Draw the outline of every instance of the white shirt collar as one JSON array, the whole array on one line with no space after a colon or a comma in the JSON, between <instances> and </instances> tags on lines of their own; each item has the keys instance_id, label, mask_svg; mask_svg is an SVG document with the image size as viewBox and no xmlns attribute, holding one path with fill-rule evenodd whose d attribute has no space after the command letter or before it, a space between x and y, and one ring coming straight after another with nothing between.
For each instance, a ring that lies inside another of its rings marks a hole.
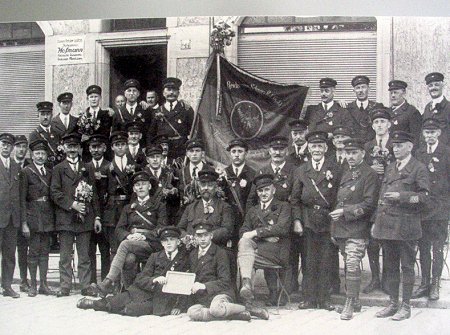
<instances>
[{"instance_id":1,"label":"white shirt collar","mask_svg":"<svg viewBox=\"0 0 450 335\"><path fill-rule=\"evenodd\" d=\"M242 172L243 169L245 165L245 163L240 166L236 166L233 164L232 163L232 168L233 172L235 172L237 168L237 177L239 177L239 176Z\"/></svg>"},{"instance_id":2,"label":"white shirt collar","mask_svg":"<svg viewBox=\"0 0 450 335\"><path fill-rule=\"evenodd\" d=\"M47 127L45 127L40 124L39 126L45 131L48 132L52 131L51 130L51 126L50 125Z\"/></svg>"},{"instance_id":3,"label":"white shirt collar","mask_svg":"<svg viewBox=\"0 0 450 335\"><path fill-rule=\"evenodd\" d=\"M202 252L203 255L205 255L211 246L212 244L211 242L207 247L203 249L199 246L199 254Z\"/></svg>"},{"instance_id":4,"label":"white shirt collar","mask_svg":"<svg viewBox=\"0 0 450 335\"><path fill-rule=\"evenodd\" d=\"M322 102L322 106L325 110L325 106L327 107L327 111L329 111L332 107L334 104L334 100L331 101L327 103Z\"/></svg>"},{"instance_id":5,"label":"white shirt collar","mask_svg":"<svg viewBox=\"0 0 450 335\"><path fill-rule=\"evenodd\" d=\"M44 165L45 164L40 165L33 161L33 163L38 170L40 170Z\"/></svg>"},{"instance_id":6,"label":"white shirt collar","mask_svg":"<svg viewBox=\"0 0 450 335\"><path fill-rule=\"evenodd\" d=\"M117 165L120 169L122 162L123 164L122 168L125 169L125 168L127 164L127 155L125 155L121 157L115 155L114 158L115 161Z\"/></svg>"},{"instance_id":7,"label":"white shirt collar","mask_svg":"<svg viewBox=\"0 0 450 335\"><path fill-rule=\"evenodd\" d=\"M386 148L387 143L389 139L389 133L387 133L382 136L381 137L377 135L376 134L375 141L376 139L376 144L374 145L378 146L381 139L381 144L382 148Z\"/></svg>"},{"instance_id":8,"label":"white shirt collar","mask_svg":"<svg viewBox=\"0 0 450 335\"><path fill-rule=\"evenodd\" d=\"M357 106L359 109L362 103L364 109L367 109L369 102L369 100L367 99L363 101L357 100L356 101Z\"/></svg>"},{"instance_id":9,"label":"white shirt collar","mask_svg":"<svg viewBox=\"0 0 450 335\"><path fill-rule=\"evenodd\" d=\"M170 104L167 100L164 104L165 109L169 111L170 111ZM174 109L178 102L178 100L176 100L172 102L172 109Z\"/></svg>"},{"instance_id":10,"label":"white shirt collar","mask_svg":"<svg viewBox=\"0 0 450 335\"><path fill-rule=\"evenodd\" d=\"M278 167L280 172L284 167L286 163L286 161L285 161L280 165L276 166L275 164L271 163L272 171L275 173L276 170Z\"/></svg>"},{"instance_id":11,"label":"white shirt collar","mask_svg":"<svg viewBox=\"0 0 450 335\"><path fill-rule=\"evenodd\" d=\"M125 106L127 110L127 111L131 113L130 110L132 107L133 109L133 115L136 111L137 105L138 105L136 101L133 105L129 105L128 102Z\"/></svg>"},{"instance_id":12,"label":"white shirt collar","mask_svg":"<svg viewBox=\"0 0 450 335\"><path fill-rule=\"evenodd\" d=\"M260 209L262 209L263 204L265 209L266 209L270 207L270 205L274 198L273 198L268 202L264 203L260 202Z\"/></svg>"},{"instance_id":13,"label":"white shirt collar","mask_svg":"<svg viewBox=\"0 0 450 335\"><path fill-rule=\"evenodd\" d=\"M198 167L197 168L196 173L199 174L197 173L203 169L203 162L198 163L200 164L195 165L190 162L189 165L189 169L191 177L193 172L194 166Z\"/></svg>"},{"instance_id":14,"label":"white shirt collar","mask_svg":"<svg viewBox=\"0 0 450 335\"><path fill-rule=\"evenodd\" d=\"M444 99L444 95L441 95L440 97L433 99L432 100L432 108L434 108L437 103L441 103L443 100Z\"/></svg>"},{"instance_id":15,"label":"white shirt collar","mask_svg":"<svg viewBox=\"0 0 450 335\"><path fill-rule=\"evenodd\" d=\"M434 153L439 143L439 140L437 140L435 144L431 145L431 153ZM428 151L428 146L429 146L427 143L427 153Z\"/></svg>"},{"instance_id":16,"label":"white shirt collar","mask_svg":"<svg viewBox=\"0 0 450 335\"><path fill-rule=\"evenodd\" d=\"M400 164L398 168L398 170L402 170L407 164L410 160L412 156L410 153L405 159L401 160L397 159L397 162L400 162Z\"/></svg>"},{"instance_id":17,"label":"white shirt collar","mask_svg":"<svg viewBox=\"0 0 450 335\"><path fill-rule=\"evenodd\" d=\"M173 260L176 256L178 253L178 249L176 249L169 255L166 251L166 255L169 260Z\"/></svg>"},{"instance_id":18,"label":"white shirt collar","mask_svg":"<svg viewBox=\"0 0 450 335\"><path fill-rule=\"evenodd\" d=\"M157 103L156 105L151 108L155 110L157 109L161 106Z\"/></svg>"},{"instance_id":19,"label":"white shirt collar","mask_svg":"<svg viewBox=\"0 0 450 335\"><path fill-rule=\"evenodd\" d=\"M212 200L211 198L208 202L206 201L202 198L203 206L205 207L212 204Z\"/></svg>"},{"instance_id":20,"label":"white shirt collar","mask_svg":"<svg viewBox=\"0 0 450 335\"><path fill-rule=\"evenodd\" d=\"M300 154L304 155L306 151L308 143L306 141L305 144L304 144L300 147L298 147L294 142L293 144L295 151L295 152L297 155Z\"/></svg>"},{"instance_id":21,"label":"white shirt collar","mask_svg":"<svg viewBox=\"0 0 450 335\"><path fill-rule=\"evenodd\" d=\"M401 104L397 106L393 106L393 108L391 109L396 110L398 109L406 103L406 98Z\"/></svg>"},{"instance_id":22,"label":"white shirt collar","mask_svg":"<svg viewBox=\"0 0 450 335\"><path fill-rule=\"evenodd\" d=\"M5 166L10 166L10 158L4 158L4 157L0 155L1 160L4 166L7 167Z\"/></svg>"},{"instance_id":23,"label":"white shirt collar","mask_svg":"<svg viewBox=\"0 0 450 335\"><path fill-rule=\"evenodd\" d=\"M103 157L99 160L95 160L93 157L92 161L98 163L99 166L101 166L103 161Z\"/></svg>"},{"instance_id":24,"label":"white shirt collar","mask_svg":"<svg viewBox=\"0 0 450 335\"><path fill-rule=\"evenodd\" d=\"M321 170L325 160L325 157L321 157L323 158L318 162L319 164L319 171ZM311 163L313 167L314 170L317 164L317 162L313 160L311 160Z\"/></svg>"},{"instance_id":25,"label":"white shirt collar","mask_svg":"<svg viewBox=\"0 0 450 335\"><path fill-rule=\"evenodd\" d=\"M141 200L138 196L137 200L140 206L141 204L141 207L144 203L150 199L149 195L147 195L147 196L142 199Z\"/></svg>"}]
</instances>

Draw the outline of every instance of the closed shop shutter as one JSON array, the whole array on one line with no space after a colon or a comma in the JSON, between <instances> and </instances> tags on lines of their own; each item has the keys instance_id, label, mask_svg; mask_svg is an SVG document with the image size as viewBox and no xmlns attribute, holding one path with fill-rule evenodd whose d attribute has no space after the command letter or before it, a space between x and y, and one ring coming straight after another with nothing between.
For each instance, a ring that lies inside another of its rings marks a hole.
<instances>
[{"instance_id":1,"label":"closed shop shutter","mask_svg":"<svg viewBox=\"0 0 450 335\"><path fill-rule=\"evenodd\" d=\"M36 103L43 100L45 95L45 68L44 45L32 46L8 47L0 48L0 132L10 132L15 135L22 134L28 137L31 131L39 125L36 109Z\"/></svg>"},{"instance_id":2,"label":"closed shop shutter","mask_svg":"<svg viewBox=\"0 0 450 335\"><path fill-rule=\"evenodd\" d=\"M327 77L334 78L338 83L335 96L337 100L345 100L349 102L355 99L350 80L356 75L367 75L372 82L369 98L374 100L376 96L376 47L377 43L375 30L368 32L335 32L301 33L274 33L240 34L238 42L238 65L252 73L267 79L283 83L295 83L310 87L305 105L320 103L320 90L318 86L320 78Z\"/></svg>"}]
</instances>

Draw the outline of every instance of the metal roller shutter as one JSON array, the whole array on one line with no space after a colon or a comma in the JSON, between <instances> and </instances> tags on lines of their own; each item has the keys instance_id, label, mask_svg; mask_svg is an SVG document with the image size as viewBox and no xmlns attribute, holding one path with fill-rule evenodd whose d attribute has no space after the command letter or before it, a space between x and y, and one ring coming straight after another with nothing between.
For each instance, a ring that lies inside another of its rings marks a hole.
<instances>
[{"instance_id":1,"label":"metal roller shutter","mask_svg":"<svg viewBox=\"0 0 450 335\"><path fill-rule=\"evenodd\" d=\"M45 69L44 46L5 47L0 49L0 132L10 132L15 135L22 134L28 137L29 133L38 125L38 116L36 110L36 103L43 100L45 95Z\"/></svg>"},{"instance_id":2,"label":"metal roller shutter","mask_svg":"<svg viewBox=\"0 0 450 335\"><path fill-rule=\"evenodd\" d=\"M336 32L332 33L281 33L259 34L241 34L238 43L238 65L254 74L267 79L283 83L295 83L311 87L304 106L320 103L320 91L318 85L320 78L331 77L338 81L336 89L336 99L350 101L355 99L351 84L351 80L354 76L363 74L368 76L373 84L371 86L370 99L375 99L376 95L376 32Z\"/></svg>"}]
</instances>

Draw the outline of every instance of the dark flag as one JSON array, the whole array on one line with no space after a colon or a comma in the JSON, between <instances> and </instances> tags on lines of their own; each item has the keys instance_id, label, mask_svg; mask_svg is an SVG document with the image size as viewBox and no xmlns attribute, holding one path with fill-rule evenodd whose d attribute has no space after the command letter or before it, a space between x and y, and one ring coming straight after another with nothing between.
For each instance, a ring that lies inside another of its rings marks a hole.
<instances>
[{"instance_id":1,"label":"dark flag","mask_svg":"<svg viewBox=\"0 0 450 335\"><path fill-rule=\"evenodd\" d=\"M203 137L206 147L206 154L210 159L225 164L230 162L226 149L228 142L235 138L241 138L249 144L248 164L254 168L267 159L265 146L273 136L282 135L288 137L289 131L288 122L299 118L309 87L276 83L256 76L227 61L224 57L214 52L209 58L206 76L203 83L201 99L198 106L192 137Z\"/></svg>"}]
</instances>

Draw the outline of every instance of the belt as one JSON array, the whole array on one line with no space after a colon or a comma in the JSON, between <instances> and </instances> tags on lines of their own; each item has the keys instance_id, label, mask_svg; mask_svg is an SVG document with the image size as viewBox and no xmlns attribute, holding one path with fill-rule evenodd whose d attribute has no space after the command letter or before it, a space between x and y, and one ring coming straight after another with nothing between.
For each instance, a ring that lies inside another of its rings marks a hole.
<instances>
[{"instance_id":1,"label":"belt","mask_svg":"<svg viewBox=\"0 0 450 335\"><path fill-rule=\"evenodd\" d=\"M31 201L42 202L47 202L49 200L48 197L49 196L44 196L40 197L36 199L31 200Z\"/></svg>"},{"instance_id":2,"label":"belt","mask_svg":"<svg viewBox=\"0 0 450 335\"><path fill-rule=\"evenodd\" d=\"M125 195L120 195L116 196L113 196L112 199L116 201L124 201L129 199L129 196Z\"/></svg>"}]
</instances>

